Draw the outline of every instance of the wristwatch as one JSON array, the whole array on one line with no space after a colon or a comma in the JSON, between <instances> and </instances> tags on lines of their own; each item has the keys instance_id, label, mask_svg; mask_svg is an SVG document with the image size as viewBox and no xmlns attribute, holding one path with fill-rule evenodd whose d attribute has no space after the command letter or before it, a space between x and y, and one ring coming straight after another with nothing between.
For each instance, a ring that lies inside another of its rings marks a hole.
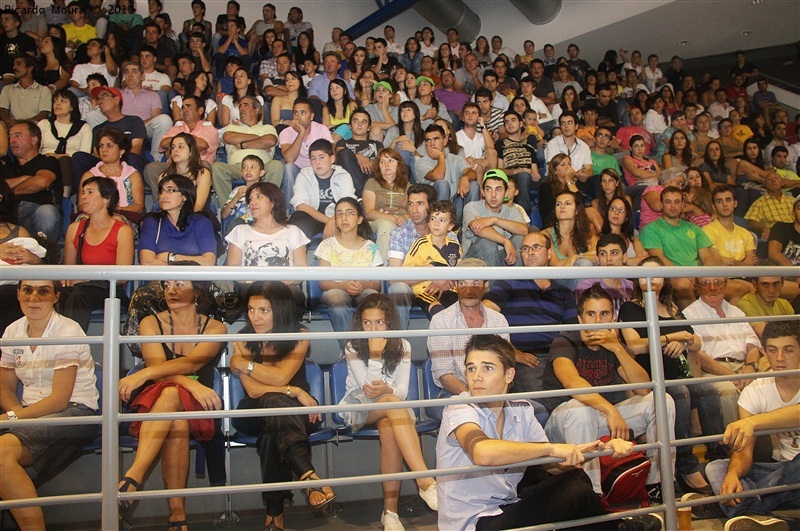
<instances>
[{"instance_id":1,"label":"wristwatch","mask_svg":"<svg viewBox=\"0 0 800 531\"><path fill-rule=\"evenodd\" d=\"M175 262L176 261L176 257L175 253L170 252L169 254L168 252L168 263L171 264Z\"/></svg>"},{"instance_id":2,"label":"wristwatch","mask_svg":"<svg viewBox=\"0 0 800 531\"><path fill-rule=\"evenodd\" d=\"M14 420L18 420L18 418L16 414L13 410L10 410L6 412L6 416L7 415L9 421Z\"/></svg>"},{"instance_id":3,"label":"wristwatch","mask_svg":"<svg viewBox=\"0 0 800 531\"><path fill-rule=\"evenodd\" d=\"M254 369L254 364L251 360L251 362L249 362L247 367L246 374L249 377Z\"/></svg>"},{"instance_id":4,"label":"wristwatch","mask_svg":"<svg viewBox=\"0 0 800 531\"><path fill-rule=\"evenodd\" d=\"M753 361L747 363L745 363L744 366L752 366L754 370L754 372L759 372L759 367L757 362Z\"/></svg>"}]
</instances>

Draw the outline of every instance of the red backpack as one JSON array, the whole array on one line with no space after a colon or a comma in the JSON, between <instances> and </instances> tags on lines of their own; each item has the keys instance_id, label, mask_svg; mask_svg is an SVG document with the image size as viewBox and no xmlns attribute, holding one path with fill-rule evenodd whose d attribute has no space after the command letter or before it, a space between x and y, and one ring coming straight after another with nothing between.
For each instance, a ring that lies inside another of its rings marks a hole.
<instances>
[{"instance_id":1,"label":"red backpack","mask_svg":"<svg viewBox=\"0 0 800 531\"><path fill-rule=\"evenodd\" d=\"M622 511L626 508L611 508L615 504L620 504L632 500L639 499L642 508L650 506L650 500L646 486L646 481L652 465L644 452L636 451L625 457L615 458L610 455L599 457L601 473L601 485L603 493L602 500L603 506L610 512ZM604 443L611 439L608 435L601 438Z\"/></svg>"}]
</instances>

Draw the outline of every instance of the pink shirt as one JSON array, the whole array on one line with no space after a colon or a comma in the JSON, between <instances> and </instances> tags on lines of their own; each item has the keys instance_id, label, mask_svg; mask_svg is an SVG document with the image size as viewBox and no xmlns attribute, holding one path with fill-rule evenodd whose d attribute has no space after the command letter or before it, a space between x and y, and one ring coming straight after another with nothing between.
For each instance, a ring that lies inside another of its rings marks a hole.
<instances>
[{"instance_id":1,"label":"pink shirt","mask_svg":"<svg viewBox=\"0 0 800 531\"><path fill-rule=\"evenodd\" d=\"M615 135L623 148L630 149L630 138L635 135L642 136L645 142L646 147L645 154L650 156L654 140L652 134L643 127L641 126L627 126L619 129Z\"/></svg>"},{"instance_id":2,"label":"pink shirt","mask_svg":"<svg viewBox=\"0 0 800 531\"><path fill-rule=\"evenodd\" d=\"M309 152L309 146L316 140L322 138L332 142L332 137L328 128L321 124L316 122L311 122L310 131L307 138L303 142L298 156L294 163L297 166L302 169L310 167ZM292 144L299 134L291 127L287 127L279 134L279 145ZM282 147L284 153L285 151Z\"/></svg>"},{"instance_id":3,"label":"pink shirt","mask_svg":"<svg viewBox=\"0 0 800 531\"><path fill-rule=\"evenodd\" d=\"M183 121L178 121L165 133L164 138L171 138L182 132L187 133L204 140L208 143L208 149L201 151L200 156L202 160L210 164L214 162L219 144L218 130L209 122L199 121L194 128L190 130L189 126ZM165 149L159 147L159 152L165 152Z\"/></svg>"},{"instance_id":4,"label":"pink shirt","mask_svg":"<svg viewBox=\"0 0 800 531\"><path fill-rule=\"evenodd\" d=\"M153 110L162 108L161 100L159 96L156 92L145 89L140 90L137 95L130 89L126 88L121 91L123 98L123 103L121 111L125 115L134 115L140 117L143 121L147 121L153 117Z\"/></svg>"}]
</instances>

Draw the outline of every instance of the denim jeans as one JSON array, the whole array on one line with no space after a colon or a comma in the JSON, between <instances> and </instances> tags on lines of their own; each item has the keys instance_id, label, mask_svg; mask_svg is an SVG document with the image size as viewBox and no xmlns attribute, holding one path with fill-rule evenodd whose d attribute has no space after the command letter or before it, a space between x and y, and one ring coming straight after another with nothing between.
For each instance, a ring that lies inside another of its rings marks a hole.
<instances>
[{"instance_id":1,"label":"denim jeans","mask_svg":"<svg viewBox=\"0 0 800 531\"><path fill-rule=\"evenodd\" d=\"M751 490L795 483L800 482L800 453L790 462L753 463L749 473L740 479L743 490L743 494ZM733 507L720 505L727 518L748 514L752 514L770 516L774 510L781 506L796 508L800 507L800 490L791 490L778 493L752 497L741 497L741 503ZM706 468L706 474L715 494L719 494L721 486L728 469L729 459L712 461Z\"/></svg>"},{"instance_id":2,"label":"denim jeans","mask_svg":"<svg viewBox=\"0 0 800 531\"><path fill-rule=\"evenodd\" d=\"M328 310L332 327L336 332L347 331L351 330L353 315L358 304L367 296L377 292L371 289L364 289L358 296L352 296L342 289L331 289L322 293L322 301L328 306ZM340 345L344 349L347 343L347 339L339 339Z\"/></svg>"},{"instance_id":3,"label":"denim jeans","mask_svg":"<svg viewBox=\"0 0 800 531\"><path fill-rule=\"evenodd\" d=\"M51 204L38 204L26 201L22 201L18 203L17 212L17 218L19 222L31 235L35 236L40 232L44 234L50 242L58 242L61 234L62 216L60 209Z\"/></svg>"},{"instance_id":4,"label":"denim jeans","mask_svg":"<svg viewBox=\"0 0 800 531\"><path fill-rule=\"evenodd\" d=\"M480 191L477 182L471 182L469 191L464 198L459 193L452 194L452 188L450 183L445 178L434 182L429 182L426 184L432 184L437 193L438 200L450 200L455 207L457 220L456 225L458 228L461 224L463 219L463 209L466 204L480 199Z\"/></svg>"},{"instance_id":5,"label":"denim jeans","mask_svg":"<svg viewBox=\"0 0 800 531\"><path fill-rule=\"evenodd\" d=\"M401 329L407 330L409 325L411 308L414 298L412 287L403 282L395 282L390 284L388 292L388 296L393 300L397 308Z\"/></svg>"}]
</instances>

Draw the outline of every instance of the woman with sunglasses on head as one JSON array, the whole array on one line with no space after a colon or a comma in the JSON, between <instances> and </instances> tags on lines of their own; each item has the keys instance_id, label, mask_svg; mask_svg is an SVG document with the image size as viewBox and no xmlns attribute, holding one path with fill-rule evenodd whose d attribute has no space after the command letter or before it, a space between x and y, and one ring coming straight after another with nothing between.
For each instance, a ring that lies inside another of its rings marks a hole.
<instances>
[{"instance_id":1,"label":"woman with sunglasses on head","mask_svg":"<svg viewBox=\"0 0 800 531\"><path fill-rule=\"evenodd\" d=\"M161 343L142 343L141 350L145 367L119 380L119 398L137 413L157 413L191 411L209 411L223 409L222 399L213 389L215 366L225 344L214 341L178 342L166 340ZM133 461L123 475L119 487L120 492L140 491L152 466L160 456L165 489L181 489L186 487L189 473L190 449L190 436L200 442L211 441L215 436L216 428L214 419L138 421L132 422L129 432L140 440ZM207 316L212 308L207 282L197 281L169 280L162 283L167 310L142 318L139 329L139 336L168 335L208 335L225 334L227 330L224 324ZM169 511L168 530L182 531L188 527L184 497L168 498ZM136 502L125 500L118 503L120 515L124 520L133 508ZM180 261L179 265L199 265L195 262Z\"/></svg>"}]
</instances>

